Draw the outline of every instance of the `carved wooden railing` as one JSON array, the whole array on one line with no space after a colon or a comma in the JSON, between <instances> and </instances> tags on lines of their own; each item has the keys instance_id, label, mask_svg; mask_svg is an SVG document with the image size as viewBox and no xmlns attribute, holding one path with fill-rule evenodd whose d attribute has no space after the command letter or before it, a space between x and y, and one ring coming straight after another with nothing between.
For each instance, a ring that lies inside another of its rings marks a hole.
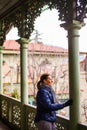
<instances>
[{"instance_id":1,"label":"carved wooden railing","mask_svg":"<svg viewBox=\"0 0 87 130\"><path fill-rule=\"evenodd\" d=\"M0 95L0 102L1 112L0 110L1 115L1 119L8 124L14 128L20 129L21 127L21 102L12 98L2 95Z\"/></svg>"},{"instance_id":2,"label":"carved wooden railing","mask_svg":"<svg viewBox=\"0 0 87 130\"><path fill-rule=\"evenodd\" d=\"M8 97L4 95L0 95L0 118L11 127L14 129L19 130L21 130L21 102L12 98ZM24 130L37 130L37 129L34 123L35 110L35 106L29 105L25 105L25 109L26 113L25 112L26 119L26 123L25 125L26 129ZM70 130L69 125L69 120L63 117L57 116L57 121L56 126L57 124L57 130ZM86 126L82 124L78 124L78 130L87 130L87 126Z\"/></svg>"}]
</instances>

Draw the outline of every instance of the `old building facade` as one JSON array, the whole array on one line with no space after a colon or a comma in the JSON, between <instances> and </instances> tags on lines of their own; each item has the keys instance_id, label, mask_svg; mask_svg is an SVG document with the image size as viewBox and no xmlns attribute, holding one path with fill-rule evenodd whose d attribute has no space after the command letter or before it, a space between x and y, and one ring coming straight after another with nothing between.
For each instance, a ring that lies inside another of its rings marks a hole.
<instances>
[{"instance_id":1,"label":"old building facade","mask_svg":"<svg viewBox=\"0 0 87 130\"><path fill-rule=\"evenodd\" d=\"M63 101L64 100L68 98L69 98L69 84L68 65L68 51L65 49L59 47L49 46L42 44L33 43L29 43L28 48L28 86L28 93L30 98L32 99L33 94L35 98L35 96L37 91L36 85L39 78L42 73L50 73L52 76L54 80L54 84L53 86L56 93L58 97L58 99ZM4 89L4 93L8 95L12 93L15 89L20 90L20 51L20 46L16 41L12 40L9 40L4 42L4 47L3 54L4 52L3 61L3 77ZM81 110L81 114L82 120L86 121L87 117L87 111L86 113L87 103L86 95L87 89L87 74L86 76L87 71L86 64L87 64L87 60L86 53L81 53L79 54L80 60L80 89L79 87L80 92L80 96L81 106L80 105ZM20 94L19 92L19 96L20 98ZM65 112L61 113L64 114L64 113Z\"/></svg>"}]
</instances>

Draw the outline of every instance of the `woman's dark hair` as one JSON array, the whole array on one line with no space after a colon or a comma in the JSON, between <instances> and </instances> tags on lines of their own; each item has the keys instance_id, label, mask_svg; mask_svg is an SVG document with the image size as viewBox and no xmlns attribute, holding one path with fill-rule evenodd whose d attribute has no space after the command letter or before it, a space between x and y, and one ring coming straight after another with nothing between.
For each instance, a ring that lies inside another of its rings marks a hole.
<instances>
[{"instance_id":1,"label":"woman's dark hair","mask_svg":"<svg viewBox=\"0 0 87 130\"><path fill-rule=\"evenodd\" d=\"M40 79L37 84L37 88L39 89L44 80L46 80L50 74L42 74L40 78Z\"/></svg>"}]
</instances>

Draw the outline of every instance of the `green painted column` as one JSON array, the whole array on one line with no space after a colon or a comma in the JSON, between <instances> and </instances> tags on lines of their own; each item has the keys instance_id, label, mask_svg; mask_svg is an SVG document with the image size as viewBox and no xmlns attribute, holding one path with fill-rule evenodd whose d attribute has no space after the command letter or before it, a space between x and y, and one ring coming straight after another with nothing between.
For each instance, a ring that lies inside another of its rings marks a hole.
<instances>
[{"instance_id":1,"label":"green painted column","mask_svg":"<svg viewBox=\"0 0 87 130\"><path fill-rule=\"evenodd\" d=\"M68 47L69 63L69 82L70 98L74 99L73 100L73 104L70 108L70 128L68 129L73 130L77 130L78 125L77 125L80 121L80 94L79 96L80 92L80 66L79 62L80 64L79 59L79 31L83 25L84 24L77 21L73 21L72 23L67 25L68 24L62 25L68 32Z\"/></svg>"},{"instance_id":2,"label":"green painted column","mask_svg":"<svg viewBox=\"0 0 87 130\"><path fill-rule=\"evenodd\" d=\"M3 46L0 46L0 94L3 94L3 66L2 68L3 62Z\"/></svg>"},{"instance_id":3,"label":"green painted column","mask_svg":"<svg viewBox=\"0 0 87 130\"><path fill-rule=\"evenodd\" d=\"M2 68L3 62L3 46L0 46L0 94L3 94L3 66ZM2 116L1 105L1 97L0 99L0 120Z\"/></svg>"},{"instance_id":4,"label":"green painted column","mask_svg":"<svg viewBox=\"0 0 87 130\"><path fill-rule=\"evenodd\" d=\"M26 120L26 114L24 113L26 113L25 109L24 104L28 104L28 72L27 68L28 70L27 60L28 62L27 57L28 44L28 40L24 38L19 39L18 41L20 44L20 60L21 74L21 130L26 130L26 124L25 126L26 122L25 124Z\"/></svg>"},{"instance_id":5,"label":"green painted column","mask_svg":"<svg viewBox=\"0 0 87 130\"><path fill-rule=\"evenodd\" d=\"M21 74L21 100L22 104L27 104L28 102L28 69L27 71L28 67L27 60L28 62L27 58L29 57L27 57L28 45L28 40L24 38L22 38L19 40L18 41L20 44L20 60Z\"/></svg>"}]
</instances>

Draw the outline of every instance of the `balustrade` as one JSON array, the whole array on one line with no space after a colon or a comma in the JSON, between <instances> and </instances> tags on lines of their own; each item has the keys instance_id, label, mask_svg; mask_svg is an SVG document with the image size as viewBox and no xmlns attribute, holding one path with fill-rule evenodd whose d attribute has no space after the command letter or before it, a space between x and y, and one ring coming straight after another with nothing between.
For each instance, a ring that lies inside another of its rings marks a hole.
<instances>
[{"instance_id":1,"label":"balustrade","mask_svg":"<svg viewBox=\"0 0 87 130\"><path fill-rule=\"evenodd\" d=\"M3 121L13 129L16 130L14 129L19 130L21 130L21 102L19 100L15 100L15 99L4 95L0 95L0 104L1 108L0 111L0 116L2 117L0 117L2 120ZM36 106L28 105L23 106L25 107L25 112L26 122L25 126L26 130L37 130L37 129L34 123L35 111L36 113L35 108L35 107ZM57 116L57 120L56 124L57 126L57 130L70 130L69 119L66 118L62 116ZM78 126L78 130L87 130L87 126L86 126L82 124L77 124Z\"/></svg>"}]
</instances>

